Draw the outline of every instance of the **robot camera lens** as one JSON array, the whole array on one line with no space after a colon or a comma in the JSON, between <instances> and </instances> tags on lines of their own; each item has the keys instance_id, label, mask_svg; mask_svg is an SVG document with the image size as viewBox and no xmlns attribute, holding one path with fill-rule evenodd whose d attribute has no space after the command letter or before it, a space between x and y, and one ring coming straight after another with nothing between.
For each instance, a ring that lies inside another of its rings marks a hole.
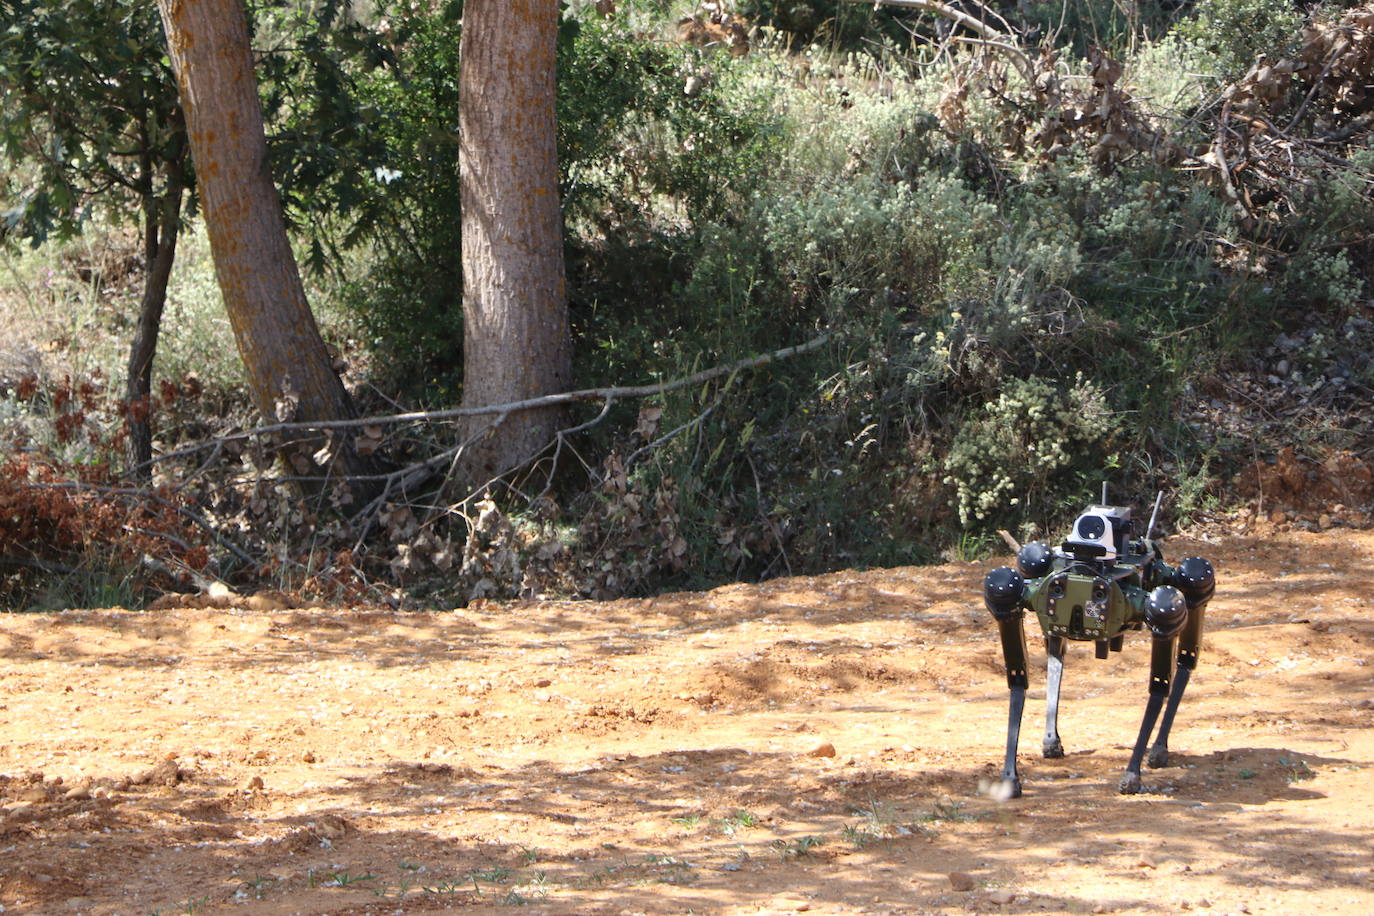
<instances>
[{"instance_id":1,"label":"robot camera lens","mask_svg":"<svg viewBox=\"0 0 1374 916\"><path fill-rule=\"evenodd\" d=\"M1084 516L1079 521L1077 525L1079 537L1084 540L1093 541L1100 540L1106 531L1104 519L1097 516Z\"/></svg>"}]
</instances>

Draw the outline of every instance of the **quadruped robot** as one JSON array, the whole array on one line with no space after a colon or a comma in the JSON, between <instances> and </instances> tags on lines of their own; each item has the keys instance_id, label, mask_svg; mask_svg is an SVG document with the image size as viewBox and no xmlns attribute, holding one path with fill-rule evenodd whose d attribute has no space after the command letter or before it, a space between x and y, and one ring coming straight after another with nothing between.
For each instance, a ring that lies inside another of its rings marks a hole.
<instances>
[{"instance_id":1,"label":"quadruped robot","mask_svg":"<svg viewBox=\"0 0 1374 916\"><path fill-rule=\"evenodd\" d=\"M1141 792L1141 763L1162 707L1164 714L1157 738L1149 751L1148 765L1159 768L1168 762L1168 735L1199 652L1205 609L1215 590L1215 572L1207 559L1187 556L1177 567L1168 566L1158 545L1151 538L1163 494L1157 500L1144 536L1132 537L1131 509L1107 505L1105 485L1102 504L1089 506L1076 520L1071 533L1056 550L1043 542L1027 543L1018 550L1016 568L1002 566L985 576L984 603L998 624L1010 693L1010 711L1002 790L1007 797L1020 797L1022 786L1015 761L1028 681L1024 612L1034 611L1043 630L1048 657L1046 730L1042 747L1045 759L1065 756L1056 721L1067 641L1094 641L1097 659L1106 658L1109 651L1120 651L1125 631L1147 627L1153 635L1148 700L1138 738L1118 788L1123 795Z\"/></svg>"}]
</instances>

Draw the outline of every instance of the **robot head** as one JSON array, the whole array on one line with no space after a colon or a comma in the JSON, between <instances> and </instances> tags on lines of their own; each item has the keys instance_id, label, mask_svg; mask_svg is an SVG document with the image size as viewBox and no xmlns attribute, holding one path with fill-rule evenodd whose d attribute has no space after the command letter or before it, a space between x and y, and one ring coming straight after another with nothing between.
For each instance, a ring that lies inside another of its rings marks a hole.
<instances>
[{"instance_id":1,"label":"robot head","mask_svg":"<svg viewBox=\"0 0 1374 916\"><path fill-rule=\"evenodd\" d=\"M1079 560L1115 560L1124 548L1129 537L1131 513L1129 508L1093 505L1087 508L1075 522L1071 533L1064 542L1063 549Z\"/></svg>"}]
</instances>

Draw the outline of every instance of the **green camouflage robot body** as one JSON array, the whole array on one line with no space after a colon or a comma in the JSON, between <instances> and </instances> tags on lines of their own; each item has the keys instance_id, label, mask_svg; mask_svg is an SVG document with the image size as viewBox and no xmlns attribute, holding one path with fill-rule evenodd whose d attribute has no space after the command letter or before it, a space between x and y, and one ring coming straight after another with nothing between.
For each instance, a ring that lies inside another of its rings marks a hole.
<instances>
[{"instance_id":1,"label":"green camouflage robot body","mask_svg":"<svg viewBox=\"0 0 1374 916\"><path fill-rule=\"evenodd\" d=\"M1059 550L1037 541L1019 548L1016 569L1004 566L990 572L984 582L985 603L999 627L1011 698L1006 759L1002 775L1004 791L1010 798L1021 795L1016 753L1028 679L1024 611L1036 613L1045 637L1048 658L1046 730L1042 752L1047 759L1064 756L1057 726L1058 703L1067 641L1094 641L1098 659L1121 649L1126 630L1149 628L1153 638L1149 692L1144 721L1119 789L1125 795L1141 791L1140 766L1160 711L1165 711L1159 734L1148 756L1151 767L1165 766L1169 731L1199 652L1205 609L1216 585L1211 563L1199 557L1187 557L1176 567L1168 566L1158 545L1150 537L1159 506L1158 500L1145 536L1132 539L1130 509L1104 505L1089 506L1079 517Z\"/></svg>"}]
</instances>

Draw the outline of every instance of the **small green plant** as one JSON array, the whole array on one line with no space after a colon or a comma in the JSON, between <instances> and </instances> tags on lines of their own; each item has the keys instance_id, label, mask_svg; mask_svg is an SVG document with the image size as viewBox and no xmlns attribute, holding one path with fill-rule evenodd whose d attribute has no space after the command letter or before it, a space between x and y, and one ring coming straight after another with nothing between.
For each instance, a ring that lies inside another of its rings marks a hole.
<instances>
[{"instance_id":1,"label":"small green plant","mask_svg":"<svg viewBox=\"0 0 1374 916\"><path fill-rule=\"evenodd\" d=\"M842 829L842 838L856 849L861 849L874 842L883 838L874 832L867 824L849 824Z\"/></svg>"},{"instance_id":2,"label":"small green plant","mask_svg":"<svg viewBox=\"0 0 1374 916\"><path fill-rule=\"evenodd\" d=\"M324 886L345 887L364 882L376 880L376 876L372 874L358 875L352 875L349 871L331 872L327 874L327 878Z\"/></svg>"},{"instance_id":3,"label":"small green plant","mask_svg":"<svg viewBox=\"0 0 1374 916\"><path fill-rule=\"evenodd\" d=\"M1302 758L1279 757L1276 762L1287 771L1287 778L1290 783L1308 780L1314 778L1317 774Z\"/></svg>"},{"instance_id":4,"label":"small green plant","mask_svg":"<svg viewBox=\"0 0 1374 916\"><path fill-rule=\"evenodd\" d=\"M269 876L257 875L256 877L243 883L240 893L245 896L250 895L255 899L259 900L263 899L267 890L271 888L275 883L275 879Z\"/></svg>"},{"instance_id":5,"label":"small green plant","mask_svg":"<svg viewBox=\"0 0 1374 916\"><path fill-rule=\"evenodd\" d=\"M742 829L752 828L756 826L757 820L753 814L745 810L740 809L721 819L718 823L720 831L727 836L733 837Z\"/></svg>"},{"instance_id":6,"label":"small green plant","mask_svg":"<svg viewBox=\"0 0 1374 916\"><path fill-rule=\"evenodd\" d=\"M824 844L822 839L812 835L808 835L803 837L792 840L776 839L769 845L783 860L811 857L814 850Z\"/></svg>"},{"instance_id":7,"label":"small green plant","mask_svg":"<svg viewBox=\"0 0 1374 916\"><path fill-rule=\"evenodd\" d=\"M957 545L954 550L955 557L962 562L973 562L981 560L988 556L994 543L992 536L984 532L972 532L966 531L961 534Z\"/></svg>"},{"instance_id":8,"label":"small green plant","mask_svg":"<svg viewBox=\"0 0 1374 916\"><path fill-rule=\"evenodd\" d=\"M1241 768L1238 773L1239 777L1242 779L1252 779L1256 774L1255 770L1248 768Z\"/></svg>"},{"instance_id":9,"label":"small green plant","mask_svg":"<svg viewBox=\"0 0 1374 916\"><path fill-rule=\"evenodd\" d=\"M697 873L694 866L687 860L669 855L650 854L645 857L645 864L654 869L653 880L662 883L677 885L690 884L697 880Z\"/></svg>"},{"instance_id":10,"label":"small green plant","mask_svg":"<svg viewBox=\"0 0 1374 916\"><path fill-rule=\"evenodd\" d=\"M701 813L693 813L673 818L673 823L688 828L696 828L702 819Z\"/></svg>"},{"instance_id":11,"label":"small green plant","mask_svg":"<svg viewBox=\"0 0 1374 916\"><path fill-rule=\"evenodd\" d=\"M931 812L926 819L930 821L963 822L977 821L981 815L966 810L963 802L951 799L943 799L936 801Z\"/></svg>"},{"instance_id":12,"label":"small green plant","mask_svg":"<svg viewBox=\"0 0 1374 916\"><path fill-rule=\"evenodd\" d=\"M502 905L517 906L523 906L547 898L549 885L547 873L540 871L532 879L519 887L512 887L502 900Z\"/></svg>"},{"instance_id":13,"label":"small green plant","mask_svg":"<svg viewBox=\"0 0 1374 916\"><path fill-rule=\"evenodd\" d=\"M210 901L209 895L188 899L177 912L186 916L195 916L205 911ZM156 910L147 911L147 916L166 916L167 910L160 908Z\"/></svg>"},{"instance_id":14,"label":"small green plant","mask_svg":"<svg viewBox=\"0 0 1374 916\"><path fill-rule=\"evenodd\" d=\"M467 892L470 888L478 897L483 896L476 880L453 878L449 878L430 885L422 886L422 893L430 895L454 895Z\"/></svg>"}]
</instances>

